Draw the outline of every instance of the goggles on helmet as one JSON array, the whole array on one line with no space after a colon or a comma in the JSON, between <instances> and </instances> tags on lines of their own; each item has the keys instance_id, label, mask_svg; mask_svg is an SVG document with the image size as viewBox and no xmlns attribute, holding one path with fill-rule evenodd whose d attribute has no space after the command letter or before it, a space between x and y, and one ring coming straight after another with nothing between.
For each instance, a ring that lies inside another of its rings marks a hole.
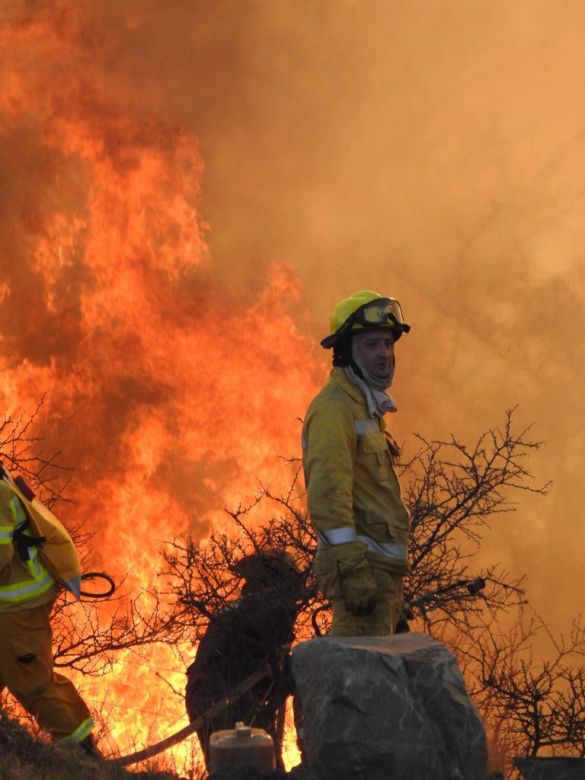
<instances>
[{"instance_id":1,"label":"goggles on helmet","mask_svg":"<svg viewBox=\"0 0 585 780\"><path fill-rule=\"evenodd\" d=\"M410 332L411 326L405 322L399 301L393 298L381 298L363 305L350 315L340 328L320 342L325 349L333 346L339 338L348 333L363 328L389 328L393 330L397 338L404 332Z\"/></svg>"}]
</instances>

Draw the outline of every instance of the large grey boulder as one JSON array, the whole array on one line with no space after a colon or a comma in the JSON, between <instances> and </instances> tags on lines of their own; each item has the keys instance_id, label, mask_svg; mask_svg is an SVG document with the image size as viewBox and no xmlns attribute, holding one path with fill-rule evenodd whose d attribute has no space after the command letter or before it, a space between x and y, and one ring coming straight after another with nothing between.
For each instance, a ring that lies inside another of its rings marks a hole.
<instances>
[{"instance_id":1,"label":"large grey boulder","mask_svg":"<svg viewBox=\"0 0 585 780\"><path fill-rule=\"evenodd\" d=\"M303 715L303 745L309 770L321 780L485 780L487 757L485 734L482 722L466 691L463 678L453 654L441 643L423 634L403 634L392 637L323 637L298 645L292 653L292 670Z\"/></svg>"}]
</instances>

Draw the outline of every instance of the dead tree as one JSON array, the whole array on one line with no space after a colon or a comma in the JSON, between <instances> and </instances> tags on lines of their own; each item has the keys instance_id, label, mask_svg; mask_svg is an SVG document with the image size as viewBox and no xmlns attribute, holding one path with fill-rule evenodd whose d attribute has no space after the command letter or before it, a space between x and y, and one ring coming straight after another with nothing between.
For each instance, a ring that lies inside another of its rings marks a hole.
<instances>
[{"instance_id":1,"label":"dead tree","mask_svg":"<svg viewBox=\"0 0 585 780\"><path fill-rule=\"evenodd\" d=\"M549 484L536 485L526 466L526 457L543 444L530 438L530 427L516 432L513 425L513 412L507 411L503 427L491 429L480 436L473 446L468 446L453 437L445 441L429 441L418 435L419 448L416 453L401 465L402 480L406 487L405 498L412 518L409 557L412 571L405 584L405 600L410 600L423 593L443 589L462 579L480 575L487 581L487 587L480 601L471 594L467 597L442 598L425 622L427 630L437 630L443 622L457 629L462 617L468 622L474 613L496 614L500 611L523 602L522 575L503 572L496 566L476 570L474 558L482 543L482 531L496 523L501 515L515 511L514 497L520 492L545 494Z\"/></svg>"},{"instance_id":2,"label":"dead tree","mask_svg":"<svg viewBox=\"0 0 585 780\"><path fill-rule=\"evenodd\" d=\"M562 755L585 757L585 628L580 620L574 621L568 636L554 636L540 618L525 609L511 626L505 626L495 619L483 626L482 631L463 629L459 636L458 656L473 697L490 730L497 734L503 750L510 760L513 756ZM535 658L533 647L536 641L546 654L545 658Z\"/></svg>"},{"instance_id":3,"label":"dead tree","mask_svg":"<svg viewBox=\"0 0 585 780\"><path fill-rule=\"evenodd\" d=\"M485 432L472 447L467 446L453 437L446 441L429 441L419 436L417 452L402 463L401 469L406 501L412 516L410 555L412 573L406 581L405 598L410 601L427 592L440 594L425 601L424 609L416 612L424 629L448 642L457 653L460 638L488 628L498 616L526 602L521 575L511 575L495 566L482 568L475 565L475 556L482 543L482 532L502 515L514 510L513 496L522 490L541 495L548 485L535 485L525 463L527 456L542 445L531 439L529 428L516 432L513 425L513 414L508 412L502 427ZM326 604L318 593L310 571L317 542L305 509L297 462L292 461L296 471L289 491L283 496L260 484L256 500L250 505L228 512L232 524L223 532L213 532L204 545L190 538L174 541L164 555L170 594L177 598L176 627L184 638L189 633L195 645L204 635L209 619L207 612L216 614L238 600L242 583L236 565L243 556L269 548L278 549L292 557L304 580L303 596L297 602L296 639L301 640L315 635L311 618L317 609L321 609L316 625L323 633L330 619ZM455 586L459 582L479 577L487 583L480 595Z\"/></svg>"}]
</instances>

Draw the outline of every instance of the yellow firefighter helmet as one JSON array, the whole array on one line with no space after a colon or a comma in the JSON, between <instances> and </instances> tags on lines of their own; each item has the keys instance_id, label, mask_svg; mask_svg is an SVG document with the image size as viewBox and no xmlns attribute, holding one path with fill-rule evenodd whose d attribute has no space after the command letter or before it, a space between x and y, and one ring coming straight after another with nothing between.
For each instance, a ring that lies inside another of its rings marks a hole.
<instances>
[{"instance_id":1,"label":"yellow firefighter helmet","mask_svg":"<svg viewBox=\"0 0 585 780\"><path fill-rule=\"evenodd\" d=\"M334 307L331 318L331 334L321 341L321 345L325 348L333 348L340 338L351 335L364 329L370 328L374 329L387 328L392 331L395 341L401 337L402 333L410 331L410 326L404 320L401 305L397 299L382 296L372 291L361 290L338 302Z\"/></svg>"}]
</instances>

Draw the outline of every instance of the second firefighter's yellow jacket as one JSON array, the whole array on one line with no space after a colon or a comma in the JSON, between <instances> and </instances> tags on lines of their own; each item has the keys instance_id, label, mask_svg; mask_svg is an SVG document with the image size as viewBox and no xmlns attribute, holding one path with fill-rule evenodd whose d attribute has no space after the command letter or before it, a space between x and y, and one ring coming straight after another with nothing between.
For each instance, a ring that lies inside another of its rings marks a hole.
<instances>
[{"instance_id":1,"label":"second firefighter's yellow jacket","mask_svg":"<svg viewBox=\"0 0 585 780\"><path fill-rule=\"evenodd\" d=\"M26 524L26 518L19 500L14 491L4 480L0 478L0 612L6 612L35 607L54 599L58 590L58 586L41 559L37 547L33 546L27 548L27 561L21 558L14 542L15 531Z\"/></svg>"},{"instance_id":2,"label":"second firefighter's yellow jacket","mask_svg":"<svg viewBox=\"0 0 585 780\"><path fill-rule=\"evenodd\" d=\"M318 536L320 548L354 541L363 543L366 556L371 564L400 573L408 573L407 552L409 516L401 497L399 484L385 432L385 420L369 417L365 398L361 390L350 381L342 368L333 368L329 380L310 405L303 426L303 465L310 518Z\"/></svg>"}]
</instances>

